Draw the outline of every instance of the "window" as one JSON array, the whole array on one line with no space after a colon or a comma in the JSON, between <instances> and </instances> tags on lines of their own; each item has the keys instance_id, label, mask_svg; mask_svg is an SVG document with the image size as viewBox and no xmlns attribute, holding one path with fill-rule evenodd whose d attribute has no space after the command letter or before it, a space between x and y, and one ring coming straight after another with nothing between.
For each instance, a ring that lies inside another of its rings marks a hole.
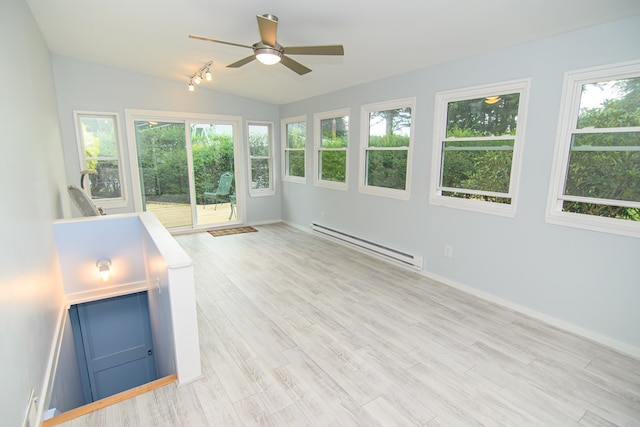
<instances>
[{"instance_id":1,"label":"window","mask_svg":"<svg viewBox=\"0 0 640 427\"><path fill-rule=\"evenodd\" d=\"M497 84L436 93L434 141L430 197L430 202L434 204L507 216L515 216L518 182L519 178L528 93L530 83L528 79Z\"/></svg>"},{"instance_id":2,"label":"window","mask_svg":"<svg viewBox=\"0 0 640 427\"><path fill-rule=\"evenodd\" d=\"M314 181L316 185L337 189L347 190L347 162L349 110L343 109L330 112L319 113L314 116L314 125L316 154L315 171Z\"/></svg>"},{"instance_id":3,"label":"window","mask_svg":"<svg viewBox=\"0 0 640 427\"><path fill-rule=\"evenodd\" d=\"M546 221L572 226L627 235L640 236L640 61L566 73L564 82L563 101L557 136L556 151Z\"/></svg>"},{"instance_id":4,"label":"window","mask_svg":"<svg viewBox=\"0 0 640 427\"><path fill-rule=\"evenodd\" d=\"M250 184L250 195L254 196L269 195L274 195L273 168L272 145L272 124L268 123L250 122L248 126L249 156Z\"/></svg>"},{"instance_id":5,"label":"window","mask_svg":"<svg viewBox=\"0 0 640 427\"><path fill-rule=\"evenodd\" d=\"M361 158L359 188L361 192L405 199L409 199L409 185L412 143L412 115L415 108L415 98L367 105L361 107L362 129Z\"/></svg>"},{"instance_id":6,"label":"window","mask_svg":"<svg viewBox=\"0 0 640 427\"><path fill-rule=\"evenodd\" d=\"M126 205L124 196L120 154L121 149L117 114L112 113L74 112L81 166L81 171L87 171L88 183L84 185L84 189L90 194L92 199L100 199L100 205L107 207L121 207Z\"/></svg>"},{"instance_id":7,"label":"window","mask_svg":"<svg viewBox=\"0 0 640 427\"><path fill-rule=\"evenodd\" d=\"M282 120L282 147L283 169L283 180L291 182L306 183L306 116L291 118Z\"/></svg>"}]
</instances>

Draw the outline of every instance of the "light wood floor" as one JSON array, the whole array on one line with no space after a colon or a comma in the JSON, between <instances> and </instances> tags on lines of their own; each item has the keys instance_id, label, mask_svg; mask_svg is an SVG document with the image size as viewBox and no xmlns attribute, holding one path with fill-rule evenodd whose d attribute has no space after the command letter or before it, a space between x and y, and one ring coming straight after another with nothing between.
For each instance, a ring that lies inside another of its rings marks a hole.
<instances>
[{"instance_id":1,"label":"light wood floor","mask_svg":"<svg viewBox=\"0 0 640 427\"><path fill-rule=\"evenodd\" d=\"M640 362L522 315L484 301L282 224L255 227L260 232L214 238L206 233L176 237L194 260L204 379L182 387L171 385L68 422L65 426L421 426L640 426Z\"/></svg>"}]
</instances>

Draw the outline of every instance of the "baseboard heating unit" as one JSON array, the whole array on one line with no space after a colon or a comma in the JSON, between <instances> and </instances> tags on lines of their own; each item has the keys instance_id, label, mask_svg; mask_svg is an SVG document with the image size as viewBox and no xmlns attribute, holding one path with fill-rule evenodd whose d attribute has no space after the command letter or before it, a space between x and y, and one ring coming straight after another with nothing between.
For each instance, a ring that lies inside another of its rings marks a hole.
<instances>
[{"instance_id":1,"label":"baseboard heating unit","mask_svg":"<svg viewBox=\"0 0 640 427\"><path fill-rule=\"evenodd\" d=\"M329 238L347 246L350 246L363 252L380 257L413 269L422 270L423 266L423 257L421 256L412 254L377 243L315 223L311 223L311 227L313 231L320 234L324 237Z\"/></svg>"}]
</instances>

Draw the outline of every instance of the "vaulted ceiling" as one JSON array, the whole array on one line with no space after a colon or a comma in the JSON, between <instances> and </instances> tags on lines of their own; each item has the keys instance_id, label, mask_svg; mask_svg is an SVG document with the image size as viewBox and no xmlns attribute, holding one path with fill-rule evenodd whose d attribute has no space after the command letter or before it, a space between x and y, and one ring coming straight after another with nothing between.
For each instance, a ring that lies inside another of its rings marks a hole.
<instances>
[{"instance_id":1,"label":"vaulted ceiling","mask_svg":"<svg viewBox=\"0 0 640 427\"><path fill-rule=\"evenodd\" d=\"M276 104L283 104L486 51L640 14L640 0L538 0L524 1L502 0L400 0L375 2L360 0L325 0L321 1L279 0L206 1L202 0L111 0L104 2L89 0L26 0L51 51L56 54L162 78L184 82L185 90L190 76L208 61L213 60L213 81L201 84L199 90L208 88ZM260 39L255 16L268 13L279 17L277 40L283 46L344 44L345 56L290 56L314 71L300 76L280 64L269 67L254 61L240 68L229 68L225 66L251 54L250 49L190 39L191 34L252 46Z\"/></svg>"}]
</instances>

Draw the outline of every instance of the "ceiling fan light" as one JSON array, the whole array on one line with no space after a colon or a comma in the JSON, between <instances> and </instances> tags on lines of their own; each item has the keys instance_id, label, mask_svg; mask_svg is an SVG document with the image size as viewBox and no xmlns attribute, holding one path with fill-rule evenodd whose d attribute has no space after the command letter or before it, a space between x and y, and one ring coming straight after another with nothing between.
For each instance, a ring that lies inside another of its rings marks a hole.
<instances>
[{"instance_id":1,"label":"ceiling fan light","mask_svg":"<svg viewBox=\"0 0 640 427\"><path fill-rule=\"evenodd\" d=\"M262 63L266 65L273 65L278 63L281 59L281 52L275 49L269 48L261 48L255 50L255 55L257 60Z\"/></svg>"}]
</instances>

